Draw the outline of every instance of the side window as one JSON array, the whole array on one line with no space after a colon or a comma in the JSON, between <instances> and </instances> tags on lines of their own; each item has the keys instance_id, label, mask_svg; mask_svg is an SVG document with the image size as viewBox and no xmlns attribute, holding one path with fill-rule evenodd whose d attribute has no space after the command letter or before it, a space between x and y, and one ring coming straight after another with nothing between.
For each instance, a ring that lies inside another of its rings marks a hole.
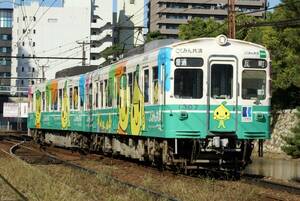
<instances>
[{"instance_id":1,"label":"side window","mask_svg":"<svg viewBox=\"0 0 300 201\"><path fill-rule=\"evenodd\" d=\"M52 94L52 102L53 100L52 105L52 109L51 107L52 111L57 111L58 109L58 100L57 91L57 87L55 90L51 92Z\"/></svg>"},{"instance_id":2,"label":"side window","mask_svg":"<svg viewBox=\"0 0 300 201\"><path fill-rule=\"evenodd\" d=\"M132 103L133 95L133 73L129 73L128 76L128 82L130 97L129 95L130 99L130 103Z\"/></svg>"},{"instance_id":3,"label":"side window","mask_svg":"<svg viewBox=\"0 0 300 201\"><path fill-rule=\"evenodd\" d=\"M59 89L59 106L58 110L61 111L62 105L62 101L63 89Z\"/></svg>"},{"instance_id":4,"label":"side window","mask_svg":"<svg viewBox=\"0 0 300 201\"><path fill-rule=\"evenodd\" d=\"M88 99L89 101L88 105L88 109L92 109L93 94L92 91L93 93L93 86L91 83L89 86L89 95Z\"/></svg>"},{"instance_id":5,"label":"side window","mask_svg":"<svg viewBox=\"0 0 300 201\"><path fill-rule=\"evenodd\" d=\"M108 91L107 80L104 81L104 85L105 99L104 97L105 101L105 107L108 107Z\"/></svg>"},{"instance_id":6,"label":"side window","mask_svg":"<svg viewBox=\"0 0 300 201\"><path fill-rule=\"evenodd\" d=\"M152 100L153 104L157 104L159 100L159 94L158 79L158 67L156 66L152 68Z\"/></svg>"},{"instance_id":7,"label":"side window","mask_svg":"<svg viewBox=\"0 0 300 201\"><path fill-rule=\"evenodd\" d=\"M78 86L76 86L74 87L73 100L73 105L75 110L79 109L78 108Z\"/></svg>"},{"instance_id":8,"label":"side window","mask_svg":"<svg viewBox=\"0 0 300 201\"><path fill-rule=\"evenodd\" d=\"M84 97L84 91L80 91L79 95L80 99L80 109L83 110L84 110L84 99L85 95ZM84 88L85 87L80 87L80 90L83 90Z\"/></svg>"},{"instance_id":9,"label":"side window","mask_svg":"<svg viewBox=\"0 0 300 201\"><path fill-rule=\"evenodd\" d=\"M73 88L69 88L69 104L71 111L73 108L73 103L72 105L73 101Z\"/></svg>"},{"instance_id":10,"label":"side window","mask_svg":"<svg viewBox=\"0 0 300 201\"><path fill-rule=\"evenodd\" d=\"M103 108L104 108L104 98L103 87L103 83L101 80L100 87L100 107Z\"/></svg>"},{"instance_id":11,"label":"side window","mask_svg":"<svg viewBox=\"0 0 300 201\"><path fill-rule=\"evenodd\" d=\"M113 83L113 79L111 78L109 78L109 81L107 87L106 86L108 93L108 97L107 95L108 103L108 107L112 107L112 103L113 99L112 96L113 98L112 90L113 92L113 88L112 88L114 84Z\"/></svg>"},{"instance_id":12,"label":"side window","mask_svg":"<svg viewBox=\"0 0 300 201\"><path fill-rule=\"evenodd\" d=\"M144 102L147 103L149 102L149 69L145 69L144 72Z\"/></svg>"},{"instance_id":13,"label":"side window","mask_svg":"<svg viewBox=\"0 0 300 201\"><path fill-rule=\"evenodd\" d=\"M45 111L46 102L45 101L45 92L42 92L42 111Z\"/></svg>"},{"instance_id":14,"label":"side window","mask_svg":"<svg viewBox=\"0 0 300 201\"><path fill-rule=\"evenodd\" d=\"M99 82L96 83L95 94L95 107L98 108L99 108Z\"/></svg>"}]
</instances>

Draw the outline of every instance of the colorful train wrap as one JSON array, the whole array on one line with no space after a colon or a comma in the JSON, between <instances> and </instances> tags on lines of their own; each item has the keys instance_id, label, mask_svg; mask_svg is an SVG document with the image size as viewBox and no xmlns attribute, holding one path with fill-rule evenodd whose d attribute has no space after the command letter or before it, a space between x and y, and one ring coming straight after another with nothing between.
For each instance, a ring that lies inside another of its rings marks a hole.
<instances>
[{"instance_id":1,"label":"colorful train wrap","mask_svg":"<svg viewBox=\"0 0 300 201\"><path fill-rule=\"evenodd\" d=\"M107 152L171 167L181 167L186 170L204 168L215 168L224 170L241 169L249 162L254 140L270 138L270 65L270 57L268 51L262 46L244 41L229 39L222 35L215 38L201 38L188 41L181 41L124 59L116 63L86 74L47 81L33 86L29 93L30 107L28 122L29 133L40 143L51 143L62 146L79 148L87 150Z\"/></svg>"}]
</instances>

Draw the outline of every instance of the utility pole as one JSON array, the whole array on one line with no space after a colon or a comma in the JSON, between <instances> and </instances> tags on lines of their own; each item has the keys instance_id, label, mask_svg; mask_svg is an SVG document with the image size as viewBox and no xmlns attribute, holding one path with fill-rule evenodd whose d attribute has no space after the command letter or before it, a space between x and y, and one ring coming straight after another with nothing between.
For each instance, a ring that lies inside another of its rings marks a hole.
<instances>
[{"instance_id":1,"label":"utility pole","mask_svg":"<svg viewBox=\"0 0 300 201\"><path fill-rule=\"evenodd\" d=\"M236 32L235 27L235 0L228 0L228 37L234 39L235 39Z\"/></svg>"},{"instance_id":2,"label":"utility pole","mask_svg":"<svg viewBox=\"0 0 300 201\"><path fill-rule=\"evenodd\" d=\"M85 45L88 45L91 44L84 41L82 42L77 42L77 44L82 45L82 66L85 66L86 64L85 59L86 61L86 56Z\"/></svg>"}]
</instances>

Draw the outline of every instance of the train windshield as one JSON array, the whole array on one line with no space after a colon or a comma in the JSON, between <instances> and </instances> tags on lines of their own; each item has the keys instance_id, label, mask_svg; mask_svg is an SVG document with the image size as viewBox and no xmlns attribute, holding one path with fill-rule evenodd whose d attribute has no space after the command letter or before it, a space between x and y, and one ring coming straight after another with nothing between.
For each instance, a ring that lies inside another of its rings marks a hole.
<instances>
[{"instance_id":1,"label":"train windshield","mask_svg":"<svg viewBox=\"0 0 300 201\"><path fill-rule=\"evenodd\" d=\"M203 71L200 69L177 69L176 68L175 73L174 94L176 98L194 99L198 99L202 98L203 94Z\"/></svg>"},{"instance_id":2,"label":"train windshield","mask_svg":"<svg viewBox=\"0 0 300 201\"><path fill-rule=\"evenodd\" d=\"M253 70L244 70L242 76L242 98L245 99L257 99L257 98L261 99L265 99L266 95L265 90L266 92L266 73L265 71Z\"/></svg>"},{"instance_id":3,"label":"train windshield","mask_svg":"<svg viewBox=\"0 0 300 201\"><path fill-rule=\"evenodd\" d=\"M211 70L211 96L215 99L230 99L232 98L233 86L233 67L232 65L224 64L213 64Z\"/></svg>"}]
</instances>

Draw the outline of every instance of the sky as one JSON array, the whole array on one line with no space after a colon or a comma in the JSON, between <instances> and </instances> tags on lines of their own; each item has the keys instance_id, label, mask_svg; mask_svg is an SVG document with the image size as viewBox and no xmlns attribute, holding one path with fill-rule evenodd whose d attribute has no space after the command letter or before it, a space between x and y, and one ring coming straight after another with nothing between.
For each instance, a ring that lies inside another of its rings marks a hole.
<instances>
[{"instance_id":1,"label":"sky","mask_svg":"<svg viewBox=\"0 0 300 201\"><path fill-rule=\"evenodd\" d=\"M22 1L20 0L0 0L0 8L12 8L13 4L11 2L21 3L20 2ZM269 6L271 7L275 6L281 2L281 0L268 0L269 2ZM42 5L49 6L55 1L55 0L44 0L44 4ZM63 0L57 0L56 1L54 5L55 6L60 6L62 1ZM24 0L24 2L37 1L39 0ZM40 0L38 1L42 2L42 0ZM82 0L84 1L86 0Z\"/></svg>"}]
</instances>

